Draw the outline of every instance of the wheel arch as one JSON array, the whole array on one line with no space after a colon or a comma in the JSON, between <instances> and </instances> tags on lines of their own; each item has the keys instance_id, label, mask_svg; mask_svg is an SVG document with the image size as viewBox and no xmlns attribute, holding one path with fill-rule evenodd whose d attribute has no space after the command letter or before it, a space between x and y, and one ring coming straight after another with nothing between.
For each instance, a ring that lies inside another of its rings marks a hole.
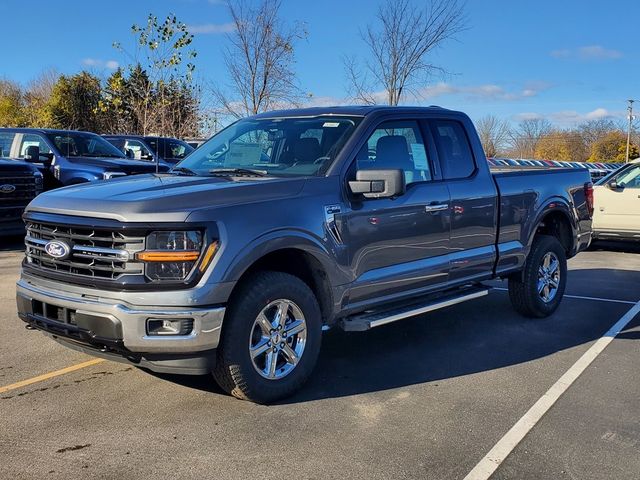
<instances>
[{"instance_id":1,"label":"wheel arch","mask_svg":"<svg viewBox=\"0 0 640 480\"><path fill-rule=\"evenodd\" d=\"M320 243L311 238L303 236L281 236L250 244L230 267L224 276L229 280L236 283L231 292L230 297L234 295L242 284L256 272L261 271L277 271L290 274L299 278L309 286L316 296L320 307L324 323L332 323L334 315L334 295L333 286L343 283L335 261Z\"/></svg>"}]
</instances>

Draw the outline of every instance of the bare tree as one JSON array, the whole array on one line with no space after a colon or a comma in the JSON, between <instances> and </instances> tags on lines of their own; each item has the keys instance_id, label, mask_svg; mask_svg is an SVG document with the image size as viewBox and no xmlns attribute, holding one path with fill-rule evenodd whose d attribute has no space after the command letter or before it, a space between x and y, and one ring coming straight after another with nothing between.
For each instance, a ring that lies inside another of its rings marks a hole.
<instances>
[{"instance_id":1,"label":"bare tree","mask_svg":"<svg viewBox=\"0 0 640 480\"><path fill-rule=\"evenodd\" d=\"M418 93L417 87L424 85L433 74L445 72L442 68L429 61L429 54L457 35L466 28L467 21L464 11L464 5L455 0L428 0L423 8L418 8L409 0L387 0L378 8L375 24L370 24L361 35L369 51L369 58L361 67L354 58L345 58L345 67L351 93L355 100L367 103L377 103L382 100L391 105L398 105L407 93ZM384 93L373 93L382 89Z\"/></svg>"},{"instance_id":2,"label":"bare tree","mask_svg":"<svg viewBox=\"0 0 640 480\"><path fill-rule=\"evenodd\" d=\"M578 126L577 129L586 145L589 149L597 142L606 136L610 132L623 129L612 120L605 118L600 119L595 119L586 121Z\"/></svg>"},{"instance_id":3,"label":"bare tree","mask_svg":"<svg viewBox=\"0 0 640 480\"><path fill-rule=\"evenodd\" d=\"M224 112L234 118L238 118L259 113L281 106L298 103L302 95L297 83L294 67L295 62L294 47L296 42L307 37L307 32L302 24L297 24L291 27L285 26L279 18L280 0L261 0L257 6L253 6L246 0L229 0L227 4L235 29L227 35L229 44L224 53L224 61L228 71L229 85L214 85L213 96Z\"/></svg>"},{"instance_id":4,"label":"bare tree","mask_svg":"<svg viewBox=\"0 0 640 480\"><path fill-rule=\"evenodd\" d=\"M515 129L511 133L511 147L515 154L521 158L527 156L534 159L536 148L541 138L550 133L552 129L552 125L547 119L539 118L534 118L521 121Z\"/></svg>"},{"instance_id":5,"label":"bare tree","mask_svg":"<svg viewBox=\"0 0 640 480\"><path fill-rule=\"evenodd\" d=\"M486 155L488 157L494 157L503 152L503 150L510 136L510 126L508 122L499 119L493 115L487 115L476 122L476 127Z\"/></svg>"}]
</instances>

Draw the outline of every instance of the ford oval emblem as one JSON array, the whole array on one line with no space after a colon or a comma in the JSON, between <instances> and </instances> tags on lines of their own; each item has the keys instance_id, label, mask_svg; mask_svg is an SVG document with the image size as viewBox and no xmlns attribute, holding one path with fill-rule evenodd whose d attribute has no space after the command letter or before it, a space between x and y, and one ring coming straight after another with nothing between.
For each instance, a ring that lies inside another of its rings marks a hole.
<instances>
[{"instance_id":1,"label":"ford oval emblem","mask_svg":"<svg viewBox=\"0 0 640 480\"><path fill-rule=\"evenodd\" d=\"M69 257L71 252L71 247L66 243L62 241L58 240L51 240L46 244L44 248L47 254L52 257L59 260L65 259Z\"/></svg>"},{"instance_id":2,"label":"ford oval emblem","mask_svg":"<svg viewBox=\"0 0 640 480\"><path fill-rule=\"evenodd\" d=\"M0 185L0 192L4 194L6 194L13 193L16 189L17 188L13 185L9 184L2 184L4 185Z\"/></svg>"}]
</instances>

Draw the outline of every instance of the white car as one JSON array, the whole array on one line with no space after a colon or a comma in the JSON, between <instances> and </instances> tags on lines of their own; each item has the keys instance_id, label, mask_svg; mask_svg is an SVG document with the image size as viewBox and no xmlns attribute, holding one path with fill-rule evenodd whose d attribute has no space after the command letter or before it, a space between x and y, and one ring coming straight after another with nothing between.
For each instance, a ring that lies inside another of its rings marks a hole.
<instances>
[{"instance_id":1,"label":"white car","mask_svg":"<svg viewBox=\"0 0 640 480\"><path fill-rule=\"evenodd\" d=\"M594 211L592 228L594 239L640 240L640 160L635 160L602 179L594 187Z\"/></svg>"}]
</instances>

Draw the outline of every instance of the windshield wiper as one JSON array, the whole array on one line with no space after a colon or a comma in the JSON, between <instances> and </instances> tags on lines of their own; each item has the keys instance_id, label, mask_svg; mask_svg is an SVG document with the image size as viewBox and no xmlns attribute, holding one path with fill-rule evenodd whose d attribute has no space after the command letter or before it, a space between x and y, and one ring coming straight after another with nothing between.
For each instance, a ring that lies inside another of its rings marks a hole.
<instances>
[{"instance_id":1,"label":"windshield wiper","mask_svg":"<svg viewBox=\"0 0 640 480\"><path fill-rule=\"evenodd\" d=\"M262 177L268 175L268 172L265 170L252 169L242 168L218 168L209 170L210 175L217 175L224 176L222 175L231 176L255 176Z\"/></svg>"},{"instance_id":2,"label":"windshield wiper","mask_svg":"<svg viewBox=\"0 0 640 480\"><path fill-rule=\"evenodd\" d=\"M183 174L189 176L198 176L198 174L194 171L186 167L175 167L170 170L170 173L174 173Z\"/></svg>"}]
</instances>

